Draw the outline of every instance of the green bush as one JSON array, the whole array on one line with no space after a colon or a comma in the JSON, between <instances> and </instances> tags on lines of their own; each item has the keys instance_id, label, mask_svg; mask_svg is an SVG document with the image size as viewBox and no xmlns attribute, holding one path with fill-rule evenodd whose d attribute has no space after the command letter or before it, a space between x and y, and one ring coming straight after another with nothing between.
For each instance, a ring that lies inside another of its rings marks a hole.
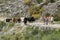
<instances>
[{"instance_id":1,"label":"green bush","mask_svg":"<svg viewBox=\"0 0 60 40\"><path fill-rule=\"evenodd\" d=\"M51 3L54 3L56 1L54 0L50 0Z\"/></svg>"},{"instance_id":2,"label":"green bush","mask_svg":"<svg viewBox=\"0 0 60 40\"><path fill-rule=\"evenodd\" d=\"M0 30L1 32L2 28L6 26L6 23L2 21L0 21Z\"/></svg>"},{"instance_id":3,"label":"green bush","mask_svg":"<svg viewBox=\"0 0 60 40\"><path fill-rule=\"evenodd\" d=\"M60 14L56 13L55 15L54 13L54 21L60 21Z\"/></svg>"},{"instance_id":4,"label":"green bush","mask_svg":"<svg viewBox=\"0 0 60 40\"><path fill-rule=\"evenodd\" d=\"M51 15L48 13L46 13L45 16L48 17Z\"/></svg>"},{"instance_id":5,"label":"green bush","mask_svg":"<svg viewBox=\"0 0 60 40\"><path fill-rule=\"evenodd\" d=\"M13 27L14 25L13 21L12 23L11 21L9 24L9 27Z\"/></svg>"},{"instance_id":6,"label":"green bush","mask_svg":"<svg viewBox=\"0 0 60 40\"><path fill-rule=\"evenodd\" d=\"M36 3L41 3L43 1L41 0L35 0L38 2Z\"/></svg>"},{"instance_id":7,"label":"green bush","mask_svg":"<svg viewBox=\"0 0 60 40\"><path fill-rule=\"evenodd\" d=\"M54 20L56 21L60 21L60 9L59 7L54 15Z\"/></svg>"}]
</instances>

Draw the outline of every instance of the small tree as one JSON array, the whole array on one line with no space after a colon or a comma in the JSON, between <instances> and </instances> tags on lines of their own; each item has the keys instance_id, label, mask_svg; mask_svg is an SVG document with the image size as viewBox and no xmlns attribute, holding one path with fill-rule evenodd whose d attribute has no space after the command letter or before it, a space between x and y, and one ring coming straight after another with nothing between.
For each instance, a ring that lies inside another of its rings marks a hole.
<instances>
[{"instance_id":1,"label":"small tree","mask_svg":"<svg viewBox=\"0 0 60 40\"><path fill-rule=\"evenodd\" d=\"M45 14L46 18L47 17L51 15L48 13Z\"/></svg>"}]
</instances>

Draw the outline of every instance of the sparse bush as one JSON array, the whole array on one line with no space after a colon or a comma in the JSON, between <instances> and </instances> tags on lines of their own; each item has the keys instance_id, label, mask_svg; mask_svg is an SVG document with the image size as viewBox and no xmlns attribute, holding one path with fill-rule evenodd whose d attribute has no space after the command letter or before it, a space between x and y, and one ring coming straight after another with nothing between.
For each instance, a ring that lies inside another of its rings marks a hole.
<instances>
[{"instance_id":1,"label":"sparse bush","mask_svg":"<svg viewBox=\"0 0 60 40\"><path fill-rule=\"evenodd\" d=\"M13 21L12 23L11 21L9 24L9 27L13 27L14 25Z\"/></svg>"},{"instance_id":2,"label":"sparse bush","mask_svg":"<svg viewBox=\"0 0 60 40\"><path fill-rule=\"evenodd\" d=\"M2 21L0 21L0 30L1 32L2 28L6 26L6 23Z\"/></svg>"}]
</instances>

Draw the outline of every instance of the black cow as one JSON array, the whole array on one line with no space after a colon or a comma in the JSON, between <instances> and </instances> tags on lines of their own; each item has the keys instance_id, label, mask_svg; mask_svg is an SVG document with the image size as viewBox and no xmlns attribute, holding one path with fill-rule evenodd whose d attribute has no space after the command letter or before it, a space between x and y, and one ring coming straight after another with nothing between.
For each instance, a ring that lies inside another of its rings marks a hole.
<instances>
[{"instance_id":1,"label":"black cow","mask_svg":"<svg viewBox=\"0 0 60 40\"><path fill-rule=\"evenodd\" d=\"M13 19L6 19L6 22L9 22Z\"/></svg>"},{"instance_id":2,"label":"black cow","mask_svg":"<svg viewBox=\"0 0 60 40\"><path fill-rule=\"evenodd\" d=\"M24 18L24 23L26 26L27 22L27 18Z\"/></svg>"},{"instance_id":3,"label":"black cow","mask_svg":"<svg viewBox=\"0 0 60 40\"><path fill-rule=\"evenodd\" d=\"M17 22L20 23L21 21L20 17L18 20L17 18Z\"/></svg>"},{"instance_id":4,"label":"black cow","mask_svg":"<svg viewBox=\"0 0 60 40\"><path fill-rule=\"evenodd\" d=\"M32 17L28 17L30 18L27 18L27 21L32 22L36 20Z\"/></svg>"},{"instance_id":5,"label":"black cow","mask_svg":"<svg viewBox=\"0 0 60 40\"><path fill-rule=\"evenodd\" d=\"M27 20L28 22L32 22L36 20L32 17L30 17L26 18L25 16L24 20L24 24L27 24Z\"/></svg>"}]
</instances>

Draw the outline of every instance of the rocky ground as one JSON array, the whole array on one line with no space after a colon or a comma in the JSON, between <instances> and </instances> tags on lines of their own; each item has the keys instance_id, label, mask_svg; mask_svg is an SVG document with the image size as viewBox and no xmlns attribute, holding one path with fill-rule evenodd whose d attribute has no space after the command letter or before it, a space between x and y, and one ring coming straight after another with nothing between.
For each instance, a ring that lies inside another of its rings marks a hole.
<instances>
[{"instance_id":1,"label":"rocky ground","mask_svg":"<svg viewBox=\"0 0 60 40\"><path fill-rule=\"evenodd\" d=\"M9 34L13 35L15 32L16 34L20 32L21 33L27 30L25 29L28 27L34 27L35 29L36 26L40 28L38 29L44 29L42 30L49 29L60 29L60 24L51 24L45 25L43 22L37 21L30 23L28 22L26 26L23 22L19 23L13 23L14 25L12 27L8 25L11 23L6 23L5 20L7 18L13 16L15 16L15 14L20 14L17 16L21 16L19 17L24 16L30 15L26 13L29 13L26 11L29 7L28 6L23 4L23 0L16 0L14 1L10 2L12 1L6 1L4 4L4 2L0 4L0 15L1 13L0 17L0 21L4 21L7 25L6 24L6 28L5 25L0 33L0 35L4 35ZM58 5L60 5L60 1L54 3L50 3L47 5L43 6L44 10L43 14L44 13L46 13L47 12L52 14L53 13L54 14L56 10ZM37 5L38 5L38 4L37 3ZM7 13L7 11L8 11L8 12Z\"/></svg>"}]
</instances>

